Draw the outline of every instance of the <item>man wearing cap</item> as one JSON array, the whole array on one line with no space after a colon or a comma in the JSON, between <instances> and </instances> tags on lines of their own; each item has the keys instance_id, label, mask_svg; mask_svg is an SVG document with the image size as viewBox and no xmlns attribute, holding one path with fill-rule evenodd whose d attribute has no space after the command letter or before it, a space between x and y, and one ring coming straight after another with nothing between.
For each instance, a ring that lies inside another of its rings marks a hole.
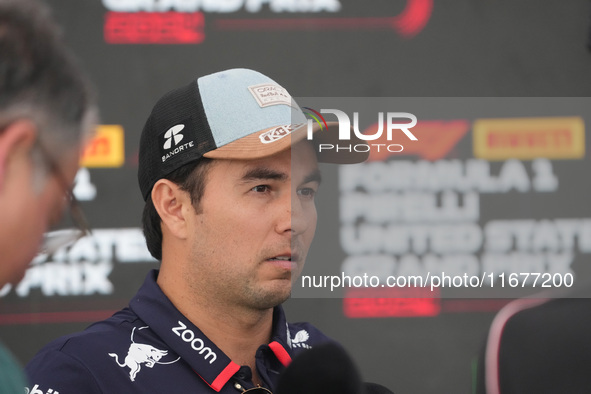
<instances>
[{"instance_id":1,"label":"man wearing cap","mask_svg":"<svg viewBox=\"0 0 591 394\"><path fill-rule=\"evenodd\" d=\"M296 354L330 340L309 323L288 324L280 304L290 296L292 279L301 271L316 228L316 211L314 199L320 180L316 153L307 139L306 118L285 90L270 78L252 70L234 69L202 77L163 96L154 107L141 135L138 178L145 205L143 223L148 249L161 263L161 270L151 272L127 308L79 333L58 340L45 347L26 367L32 385L30 394L109 393L267 393L274 390L280 374Z\"/></svg>"}]
</instances>

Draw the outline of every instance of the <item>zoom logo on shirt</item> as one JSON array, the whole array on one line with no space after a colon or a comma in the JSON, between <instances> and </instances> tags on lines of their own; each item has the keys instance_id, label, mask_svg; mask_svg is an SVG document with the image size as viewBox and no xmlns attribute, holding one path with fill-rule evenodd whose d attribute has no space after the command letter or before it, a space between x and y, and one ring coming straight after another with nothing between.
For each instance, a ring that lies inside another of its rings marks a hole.
<instances>
[{"instance_id":1,"label":"zoom logo on shirt","mask_svg":"<svg viewBox=\"0 0 591 394\"><path fill-rule=\"evenodd\" d=\"M192 330L188 329L186 325L182 322L178 321L179 326L172 328L172 332L179 336L183 341L191 344L191 348L196 351L201 355L204 354L204 359L206 360L210 357L209 363L212 364L217 358L217 354L205 345L203 340L195 336L195 334Z\"/></svg>"}]
</instances>

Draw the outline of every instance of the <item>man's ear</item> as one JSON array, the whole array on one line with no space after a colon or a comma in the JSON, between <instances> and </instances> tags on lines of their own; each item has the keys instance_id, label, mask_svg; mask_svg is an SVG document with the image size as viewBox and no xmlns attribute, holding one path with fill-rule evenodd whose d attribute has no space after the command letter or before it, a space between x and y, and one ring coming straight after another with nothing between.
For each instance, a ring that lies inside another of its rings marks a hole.
<instances>
[{"instance_id":1,"label":"man's ear","mask_svg":"<svg viewBox=\"0 0 591 394\"><path fill-rule=\"evenodd\" d=\"M153 187L151 194L152 202L162 221L163 231L165 226L173 236L181 239L185 239L187 235L187 224L185 215L187 211L186 205L191 203L189 193L181 190L179 186L170 180L164 179L159 179Z\"/></svg>"},{"instance_id":2,"label":"man's ear","mask_svg":"<svg viewBox=\"0 0 591 394\"><path fill-rule=\"evenodd\" d=\"M11 164L16 162L20 159L26 159L36 140L37 134L37 127L33 122L27 119L23 119L12 122L4 130L0 131L0 191L6 182L9 172Z\"/></svg>"}]
</instances>

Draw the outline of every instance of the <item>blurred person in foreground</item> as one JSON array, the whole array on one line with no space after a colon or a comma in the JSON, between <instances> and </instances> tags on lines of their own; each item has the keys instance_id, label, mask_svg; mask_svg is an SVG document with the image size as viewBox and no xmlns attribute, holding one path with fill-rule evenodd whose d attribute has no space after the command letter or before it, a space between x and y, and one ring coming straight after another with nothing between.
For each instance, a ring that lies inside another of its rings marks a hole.
<instances>
[{"instance_id":1,"label":"blurred person in foreground","mask_svg":"<svg viewBox=\"0 0 591 394\"><path fill-rule=\"evenodd\" d=\"M145 204L143 222L148 249L161 262L160 269L149 273L144 283L127 308L81 332L54 341L33 358L26 369L36 394L50 391L62 394L89 393L173 393L269 394L275 391L280 375L295 356L331 340L310 323L288 323L281 305L290 295L292 283L302 269L315 232L317 219L315 196L320 184L318 161L352 162L365 160L366 154L343 154L330 160L317 152L307 137L307 119L285 89L263 74L248 69L233 69L200 77L164 95L156 104L144 127L140 141L138 179ZM335 131L314 133L314 142L339 137ZM295 369L296 379L308 379Z\"/></svg>"},{"instance_id":2,"label":"blurred person in foreground","mask_svg":"<svg viewBox=\"0 0 591 394\"><path fill-rule=\"evenodd\" d=\"M44 5L32 0L0 0L0 288L9 283L17 283L23 276L28 265L40 249L44 234L51 225L59 221L71 195L71 185L77 172L81 145L94 126L95 109L87 82L60 37L57 28ZM0 347L0 393L22 393L24 383L20 369L6 349Z\"/></svg>"}]
</instances>

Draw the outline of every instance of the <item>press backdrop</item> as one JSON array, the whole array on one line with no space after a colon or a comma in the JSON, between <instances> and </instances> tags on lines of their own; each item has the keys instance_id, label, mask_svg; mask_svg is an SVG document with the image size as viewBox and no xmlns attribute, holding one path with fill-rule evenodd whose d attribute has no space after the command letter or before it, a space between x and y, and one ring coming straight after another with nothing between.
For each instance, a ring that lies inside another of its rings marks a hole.
<instances>
[{"instance_id":1,"label":"press backdrop","mask_svg":"<svg viewBox=\"0 0 591 394\"><path fill-rule=\"evenodd\" d=\"M143 204L136 181L139 134L154 103L162 94L201 75L236 67L252 68L273 77L295 97L310 98L301 104L320 110L324 102L312 102L317 97L345 98L430 97L475 97L574 97L558 110L519 111L522 100L512 110L486 111L486 100L474 99L483 111L423 114L416 129L420 149L404 140L405 153L377 158L361 170L379 176L375 162L383 163L398 176L434 171L446 180L458 165L462 173L487 163L484 174L497 180L507 176L508 187L487 191L476 185L463 190L455 186L402 183L387 190L399 205L418 192L427 209L437 210L445 193L455 196L461 209L472 198L479 205L460 220L453 215L430 220L393 213L381 222L366 209L371 200L353 201L355 189L370 195L377 192L353 174L335 167L322 170L325 174L319 201L321 220L308 263L311 274L319 272L315 267L326 267L331 274L359 272L378 255L389 259L376 275L424 272L426 256L435 256L438 268L482 274L490 253L505 262L501 272L516 272L516 261L532 261L526 269L552 273L583 272L588 261L587 234L591 191L585 137L588 103L585 98L591 91L591 56L588 50L590 3L586 0L543 2L532 0L500 0L495 2L418 0L49 0L67 39L90 74L98 92L102 126L85 156L75 191L94 231L93 237L52 256L39 256L20 285L0 290L0 337L23 363L51 339L81 329L125 306L150 269L158 267L146 252L139 225ZM360 367L365 379L382 383L398 393L469 393L473 364L495 312L507 302L506 298L403 299L410 294L384 295L379 302L362 295L354 304L333 296L301 295L285 304L291 321L308 320L345 345ZM360 218L372 225L398 225L401 238L406 228L446 228L482 236L479 242L464 250L438 251L432 238L422 249L410 239L396 250L346 237ZM525 123L506 124L499 144L485 131L476 131L479 120L529 118ZM508 247L491 246L491 226L511 235ZM364 109L362 127L369 128L378 114ZM350 218L342 204L358 208L358 217ZM518 229L525 229L524 244L518 242ZM485 133L484 143L475 142L479 132ZM548 117L559 122L548 129ZM547 175L540 186L539 171ZM342 186L347 178L353 189ZM395 161L407 167L393 167Z\"/></svg>"}]
</instances>

